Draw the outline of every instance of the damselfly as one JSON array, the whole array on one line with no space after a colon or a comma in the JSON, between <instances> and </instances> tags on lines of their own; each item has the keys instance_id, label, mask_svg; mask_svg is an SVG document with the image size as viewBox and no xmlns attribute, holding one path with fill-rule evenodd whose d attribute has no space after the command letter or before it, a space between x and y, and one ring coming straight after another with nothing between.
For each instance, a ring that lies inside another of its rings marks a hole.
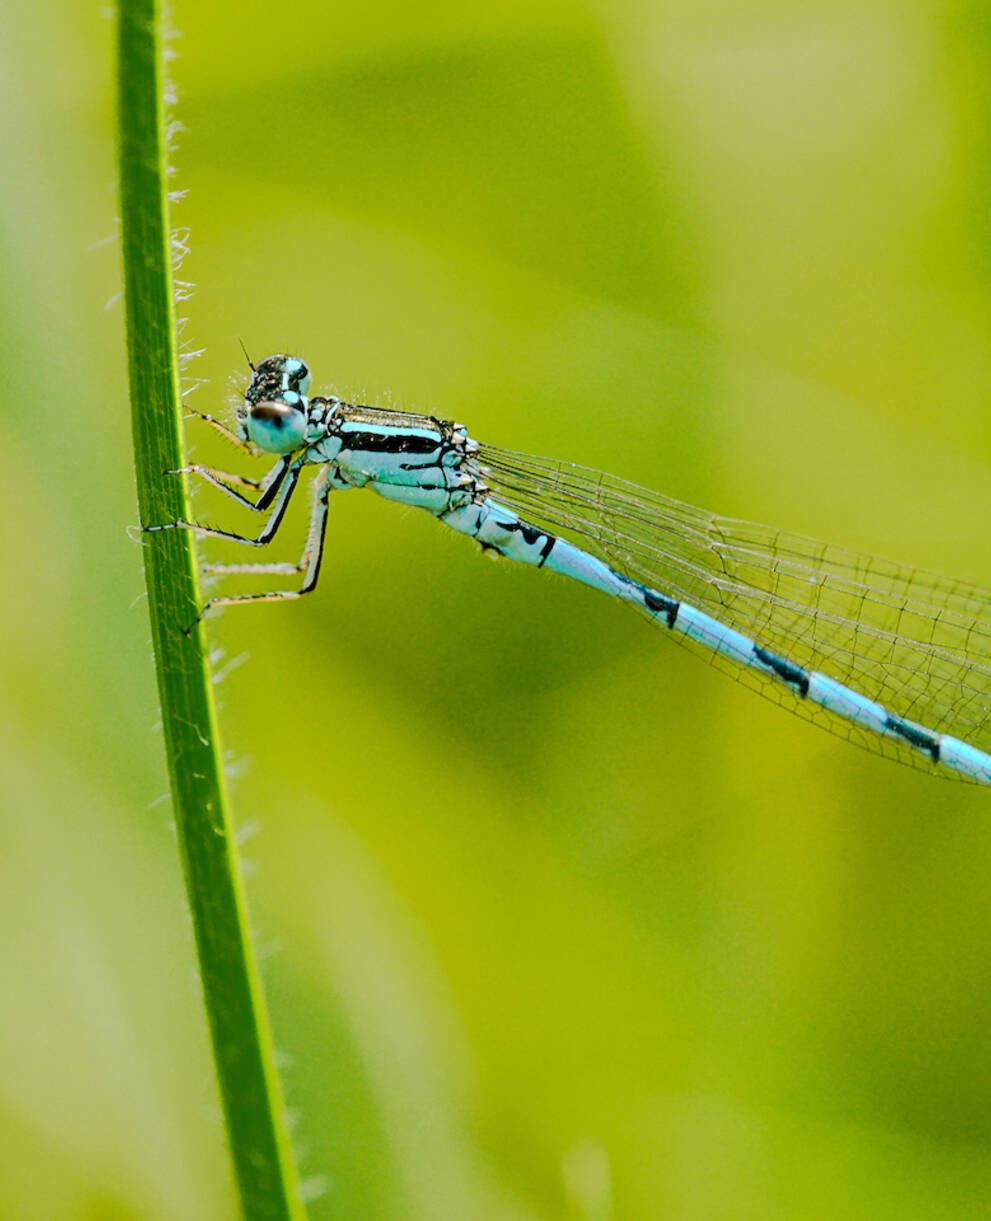
<instances>
[{"instance_id":1,"label":"damselfly","mask_svg":"<svg viewBox=\"0 0 991 1221\"><path fill-rule=\"evenodd\" d=\"M254 538L182 521L148 528L189 528L205 535L263 547L274 538L305 467L319 467L306 547L298 563L214 565L213 573L303 574L298 589L214 598L204 607L299 598L317 585L330 492L365 487L402 504L421 508L493 553L578 580L637 608L677 639L787 707L862 745L941 774L991 785L991 591L748 522L720 517L597 471L479 444L458 424L422 415L350 404L330 396L308 396L311 373L302 359L276 354L254 366L234 432L208 416L202 416L243 449L279 455L274 467L258 482L200 465L187 468L250 509L270 515Z\"/></svg>"}]
</instances>

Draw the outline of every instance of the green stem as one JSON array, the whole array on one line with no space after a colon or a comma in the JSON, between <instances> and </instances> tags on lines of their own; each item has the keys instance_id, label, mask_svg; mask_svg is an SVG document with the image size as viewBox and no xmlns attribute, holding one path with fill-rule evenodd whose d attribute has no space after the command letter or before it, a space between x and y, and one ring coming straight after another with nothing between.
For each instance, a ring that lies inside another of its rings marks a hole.
<instances>
[{"instance_id":1,"label":"green stem","mask_svg":"<svg viewBox=\"0 0 991 1221\"><path fill-rule=\"evenodd\" d=\"M221 748L204 634L200 625L186 635L201 602L191 533L178 529L144 535L145 568L165 740L178 835L227 1132L244 1216L254 1221L304 1218L275 1063L271 1032L249 933L245 899L226 793ZM155 0L119 0L117 117L123 268L132 421L140 518L147 524L189 519L185 480L162 473L184 466L166 177L161 17Z\"/></svg>"}]
</instances>

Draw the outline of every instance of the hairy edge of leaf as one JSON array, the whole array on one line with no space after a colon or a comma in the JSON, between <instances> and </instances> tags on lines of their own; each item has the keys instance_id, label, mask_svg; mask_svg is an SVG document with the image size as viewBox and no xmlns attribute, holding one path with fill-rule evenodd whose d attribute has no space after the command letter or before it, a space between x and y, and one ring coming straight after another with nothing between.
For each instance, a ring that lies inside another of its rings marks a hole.
<instances>
[{"instance_id":1,"label":"hairy edge of leaf","mask_svg":"<svg viewBox=\"0 0 991 1221\"><path fill-rule=\"evenodd\" d=\"M178 529L143 535L146 578L163 725L177 829L228 1140L244 1215L252 1221L300 1221L305 1218L276 1068L272 1036L252 945L237 851L229 814L221 749L204 631L199 624L190 632L201 601L191 532ZM117 124L123 269L129 377L139 510L142 524L189 520L185 479L163 474L184 466L167 183L162 19L156 0L119 0L117 23Z\"/></svg>"}]
</instances>

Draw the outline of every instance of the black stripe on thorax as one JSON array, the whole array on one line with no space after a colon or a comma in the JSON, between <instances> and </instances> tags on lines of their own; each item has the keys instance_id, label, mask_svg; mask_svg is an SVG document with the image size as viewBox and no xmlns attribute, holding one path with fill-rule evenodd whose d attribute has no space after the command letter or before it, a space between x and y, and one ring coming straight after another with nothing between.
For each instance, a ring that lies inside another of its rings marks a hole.
<instances>
[{"instance_id":1,"label":"black stripe on thorax","mask_svg":"<svg viewBox=\"0 0 991 1221\"><path fill-rule=\"evenodd\" d=\"M939 762L940 754L940 742L939 737L901 718L889 714L885 723L885 728L898 735L912 746L929 755L934 762Z\"/></svg>"},{"instance_id":2,"label":"black stripe on thorax","mask_svg":"<svg viewBox=\"0 0 991 1221\"><path fill-rule=\"evenodd\" d=\"M440 436L420 435L410 432L390 434L342 429L339 434L344 448L349 451L356 451L397 454L402 453L428 455L436 453L442 442Z\"/></svg>"},{"instance_id":3,"label":"black stripe on thorax","mask_svg":"<svg viewBox=\"0 0 991 1221\"><path fill-rule=\"evenodd\" d=\"M805 669L755 644L753 648L754 655L761 663L769 668L803 698L807 697L810 683L809 674Z\"/></svg>"}]
</instances>

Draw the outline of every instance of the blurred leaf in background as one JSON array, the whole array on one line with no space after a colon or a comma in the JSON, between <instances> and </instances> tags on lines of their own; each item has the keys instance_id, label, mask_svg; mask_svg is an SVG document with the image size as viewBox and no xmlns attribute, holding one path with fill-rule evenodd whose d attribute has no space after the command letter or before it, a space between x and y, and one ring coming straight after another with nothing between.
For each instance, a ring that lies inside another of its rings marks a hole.
<instances>
[{"instance_id":1,"label":"blurred leaf in background","mask_svg":"<svg viewBox=\"0 0 991 1221\"><path fill-rule=\"evenodd\" d=\"M314 1218L603 1220L983 1217L991 1162L991 841L987 795L869 757L758 700L590 591L480 558L425 517L361 495L334 503L321 588L309 602L226 613L210 626L229 672L219 689L246 843L254 911ZM299 351L312 363L318 389L463 420L479 438L602 467L681 498L991 584L989 521L988 22L976 3L553 3L322 5L176 5L180 139L175 222L191 228L189 328L200 409L224 412L248 352ZM0 62L8 102L0 116L4 461L0 852L0 1213L11 1218L225 1218L233 1207L165 790L135 518L114 243L109 23L80 6L51 0L5 16ZM232 464L220 440L190 426L195 457ZM197 511L228 522L232 505L202 493Z\"/></svg>"}]
</instances>

